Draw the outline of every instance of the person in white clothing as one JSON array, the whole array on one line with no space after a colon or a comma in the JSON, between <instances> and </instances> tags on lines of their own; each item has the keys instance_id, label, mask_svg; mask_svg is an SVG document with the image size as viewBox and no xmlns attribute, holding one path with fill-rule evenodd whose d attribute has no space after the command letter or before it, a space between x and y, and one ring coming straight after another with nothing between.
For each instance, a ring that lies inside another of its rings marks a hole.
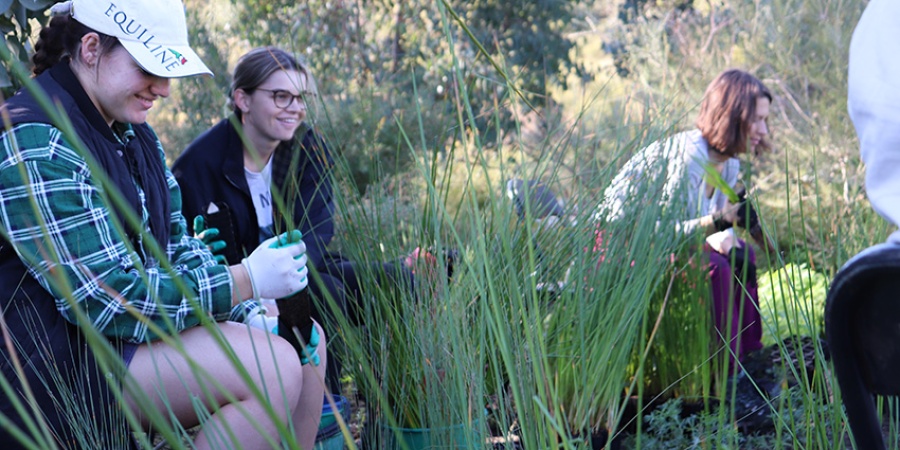
<instances>
[{"instance_id":1,"label":"person in white clothing","mask_svg":"<svg viewBox=\"0 0 900 450\"><path fill-rule=\"evenodd\" d=\"M861 157L866 167L865 185L868 198L876 211L896 226L900 226L900 178L897 174L900 169L900 61L893 50L893 43L900 42L900 2L893 0L872 0L867 6L854 31L850 46L848 82L848 110L859 137ZM900 243L900 231L896 231L889 238L889 242Z\"/></svg>"}]
</instances>

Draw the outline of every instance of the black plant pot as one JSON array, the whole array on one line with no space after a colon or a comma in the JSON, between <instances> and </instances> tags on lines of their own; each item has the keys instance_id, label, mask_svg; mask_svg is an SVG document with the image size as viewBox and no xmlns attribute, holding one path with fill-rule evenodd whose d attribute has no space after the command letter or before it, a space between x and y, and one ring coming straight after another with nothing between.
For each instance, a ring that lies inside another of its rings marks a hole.
<instances>
[{"instance_id":1,"label":"black plant pot","mask_svg":"<svg viewBox=\"0 0 900 450\"><path fill-rule=\"evenodd\" d=\"M591 450L620 450L621 448L622 434L620 433L611 440L609 438L609 434L608 430L600 430L591 435Z\"/></svg>"}]
</instances>

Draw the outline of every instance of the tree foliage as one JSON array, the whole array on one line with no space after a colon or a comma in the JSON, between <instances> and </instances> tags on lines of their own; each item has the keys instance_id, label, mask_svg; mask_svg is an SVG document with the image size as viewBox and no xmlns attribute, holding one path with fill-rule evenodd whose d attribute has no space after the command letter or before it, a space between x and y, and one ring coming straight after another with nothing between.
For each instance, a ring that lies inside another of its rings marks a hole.
<instances>
[{"instance_id":1,"label":"tree foliage","mask_svg":"<svg viewBox=\"0 0 900 450\"><path fill-rule=\"evenodd\" d=\"M532 0L520 2L447 0L446 5L458 14L489 54L480 54L462 29L453 25L451 40L445 36L442 21L447 18L441 11L442 1L408 1L368 0L359 2L319 0L296 2L281 0L231 0L239 11L237 27L251 45L277 44L303 51L319 75L343 75L342 80L354 80L363 85L388 81L393 75L418 70L433 74L451 70L450 46L465 67L482 76L494 78L487 56L497 59L509 68L522 88L539 95L546 94L546 79L555 79L560 70L581 69L568 55L573 44L564 34L577 6L585 0Z\"/></svg>"},{"instance_id":2,"label":"tree foliage","mask_svg":"<svg viewBox=\"0 0 900 450\"><path fill-rule=\"evenodd\" d=\"M493 120L499 117L506 130L512 129L508 84L494 67L498 64L531 105L546 105L549 84L566 82L559 74L574 71L583 75L582 67L571 58L572 41L566 36L581 0L531 0L522 2L445 0L414 1L372 0L352 1L340 0L230 0L237 12L231 28L251 46L278 45L305 56L315 75L325 109L319 124L333 123L331 140L351 162L357 184L360 188L388 173L401 171L408 166L411 155L401 129L413 135L422 125L429 149L443 149L456 119L453 95L460 92L457 80L464 82L477 120L468 125L495 131ZM448 16L447 7L460 17L468 31ZM454 68L462 69L461 78L455 77Z\"/></svg>"},{"instance_id":3,"label":"tree foliage","mask_svg":"<svg viewBox=\"0 0 900 450\"><path fill-rule=\"evenodd\" d=\"M4 37L7 47L17 60L28 66L33 49L31 39L37 21L42 21L45 16L45 11L53 4L55 0L0 0L0 30ZM10 76L7 66L3 63L0 67L0 87L5 95L11 95L20 86L19 82Z\"/></svg>"}]
</instances>

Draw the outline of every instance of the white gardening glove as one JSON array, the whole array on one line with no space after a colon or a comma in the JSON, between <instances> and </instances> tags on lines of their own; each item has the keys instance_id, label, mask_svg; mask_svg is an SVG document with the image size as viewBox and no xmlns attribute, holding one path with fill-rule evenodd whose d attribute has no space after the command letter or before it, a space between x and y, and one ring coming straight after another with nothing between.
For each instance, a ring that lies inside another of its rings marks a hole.
<instances>
[{"instance_id":1,"label":"white gardening glove","mask_svg":"<svg viewBox=\"0 0 900 450\"><path fill-rule=\"evenodd\" d=\"M278 333L278 318L275 316L267 316L263 314L259 314L248 319L244 323L250 326L268 331L269 333L277 335Z\"/></svg>"},{"instance_id":2,"label":"white gardening glove","mask_svg":"<svg viewBox=\"0 0 900 450\"><path fill-rule=\"evenodd\" d=\"M268 239L262 243L247 257L240 262L248 272L253 292L253 298L280 298L287 297L306 288L308 284L308 276L306 249L305 243L300 238L300 231L295 231Z\"/></svg>"},{"instance_id":3,"label":"white gardening glove","mask_svg":"<svg viewBox=\"0 0 900 450\"><path fill-rule=\"evenodd\" d=\"M265 330L273 334L277 334L278 324L277 316L268 316L268 311L266 307L257 300L247 300L233 307L228 321L243 323L250 326Z\"/></svg>"}]
</instances>

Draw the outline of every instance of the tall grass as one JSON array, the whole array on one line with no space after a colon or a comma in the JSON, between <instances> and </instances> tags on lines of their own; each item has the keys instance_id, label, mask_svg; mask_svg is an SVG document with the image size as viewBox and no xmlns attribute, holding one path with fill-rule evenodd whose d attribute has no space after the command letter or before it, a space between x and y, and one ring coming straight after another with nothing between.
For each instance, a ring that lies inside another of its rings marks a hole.
<instances>
[{"instance_id":1,"label":"tall grass","mask_svg":"<svg viewBox=\"0 0 900 450\"><path fill-rule=\"evenodd\" d=\"M625 396L632 394L714 398L723 393L712 387L723 380L704 300L703 286L677 279L687 267L667 262L673 253L686 260L685 244L661 233L653 224L665 213L649 208L626 225L604 224L598 227L613 237L603 251L603 264L593 252L595 225L586 225L589 212L620 160L693 114L665 112L691 110L705 82L721 68L737 65L760 70L778 97L771 123L778 152L760 163L750 164L766 230L778 243L783 255L761 255L767 339L782 362L772 369L783 375L786 389L771 401L775 419L772 434L751 442L776 448L834 448L843 446L847 431L823 349L815 339L811 354L782 341L787 336L821 336L821 302L827 280L847 257L886 236L886 226L867 207L858 186L860 166L854 164L852 132L840 107L817 108L840 97L840 88L800 100L797 91L815 85L840 86L843 81L841 43L846 43L860 5L840 2L777 2L727 3L717 12L731 24L714 33L702 25L702 17L684 17L683 62L656 58L663 53L672 59L669 45L646 49L634 67L649 75L632 98L611 97L624 111L639 111L643 118L606 116L602 147L585 138L584 127L595 125L582 109L575 112L576 119L550 126L543 160L528 159L530 142L514 137L489 150L476 131L465 127L467 91L457 92L460 122L446 149L428 147L412 139L402 151L419 157L413 176L395 178L386 183L402 188L409 203L397 199L396 191L371 190L364 198L351 191L343 200L355 230L366 213L392 218L390 231L378 226L345 239L345 246L358 235L378 236L379 241L351 248L375 260L398 256L416 244L450 245L463 251L463 274L432 297L385 299L397 315L413 317L432 300L449 309L462 299L480 307L467 346L453 349L461 355L485 351L483 376L445 369L442 380L452 387L454 376L483 383L467 390L490 395L500 430L516 429L527 449L562 445L602 428L617 429ZM503 183L510 178L538 178L581 206L572 210L576 225L546 228L527 220L520 222L503 196ZM733 427L736 411L723 408L692 436L713 448L743 446L752 441ZM824 53L834 61L818 67L819 58L799 67L817 67L804 74L793 59L786 61L795 46ZM446 416L427 398L411 399L425 415ZM411 343L429 339L434 330L406 327ZM414 372L426 369L428 358L394 360ZM409 407L390 404L389 393L379 397L381 408L396 413ZM537 287L565 279L567 289L551 294ZM649 22L634 33L658 38L662 31ZM567 162L612 161L613 165L579 165L573 175ZM697 53L690 39L710 42L705 55ZM514 89L500 104L518 105ZM610 105L597 99L588 104L602 111ZM825 26L810 27L812 16L824 20ZM605 90L588 96L603 99ZM464 411L475 409L467 398ZM646 429L648 443L655 429Z\"/></svg>"},{"instance_id":2,"label":"tall grass","mask_svg":"<svg viewBox=\"0 0 900 450\"><path fill-rule=\"evenodd\" d=\"M662 20L644 19L623 32L632 43L628 63L634 78L622 79L601 70L576 101L565 103L560 116L539 110L545 133L535 138L522 131L506 133L497 120L491 143L475 128L462 66L454 65L453 123L429 120L418 102L396 119L399 145L386 161L413 161L411 169L359 192L352 173L393 173L376 159L350 161L337 153L338 246L348 257L365 265L359 320L350 320L329 300L337 319L331 341L368 405L368 434L379 443L396 442L393 429L431 427L435 445L482 448L489 432L516 435L526 449L582 447L592 433L627 434L635 448L844 448L850 442L838 391L819 339L806 352L787 336L822 336L822 302L828 281L848 257L887 236L890 228L868 208L862 188L862 170L843 103L847 42L864 2L841 0L771 0L715 4L715 9L672 12ZM674 235L659 225L678 213L661 208L653 197L625 221L592 221L601 194L621 164L638 149L674 130L689 126L704 85L720 70L732 66L750 68L762 76L775 95L771 124L776 152L749 165L764 226L784 254L760 256L761 305L767 344L779 360L772 370L782 382L780 394L770 399L773 416L769 432L753 436L738 429L739 413L725 388L723 341L712 330L707 291L691 238ZM539 179L567 200L568 217L554 227L534 221L532 210L520 219L502 189L510 178ZM414 286L388 282L377 263L391 261L397 264L414 247L460 251L452 280L420 261ZM623 420L631 398L648 414L650 399L703 400L711 407L693 419L681 419L672 403L645 419ZM185 431L146 401L140 405L173 448L180 448ZM519 112L527 110L506 74L513 70L496 60L496 81L506 85L495 106ZM342 116L326 97L319 124L329 142L339 142L349 124L327 121ZM430 13L443 15L447 40L465 23L438 2ZM100 337L86 325L84 331L110 368L117 362ZM21 433L43 448L50 438L38 421ZM77 418L79 406L64 404ZM279 436L290 442L290 429Z\"/></svg>"}]
</instances>

